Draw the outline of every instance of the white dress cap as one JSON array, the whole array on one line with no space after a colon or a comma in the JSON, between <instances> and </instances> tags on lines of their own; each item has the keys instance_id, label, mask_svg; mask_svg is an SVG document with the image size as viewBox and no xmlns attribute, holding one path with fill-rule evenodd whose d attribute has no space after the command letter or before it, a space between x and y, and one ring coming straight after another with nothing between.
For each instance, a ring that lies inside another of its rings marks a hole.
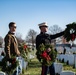
<instances>
[{"instance_id":1,"label":"white dress cap","mask_svg":"<svg viewBox=\"0 0 76 75\"><path fill-rule=\"evenodd\" d=\"M38 24L39 27L45 26L48 27L47 23L45 22Z\"/></svg>"}]
</instances>

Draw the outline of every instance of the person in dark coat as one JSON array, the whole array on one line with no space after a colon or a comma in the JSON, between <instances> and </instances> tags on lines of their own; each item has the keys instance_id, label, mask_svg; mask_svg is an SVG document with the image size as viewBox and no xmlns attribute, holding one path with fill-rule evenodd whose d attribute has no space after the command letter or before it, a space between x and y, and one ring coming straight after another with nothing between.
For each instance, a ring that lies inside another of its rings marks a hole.
<instances>
[{"instance_id":1,"label":"person in dark coat","mask_svg":"<svg viewBox=\"0 0 76 75\"><path fill-rule=\"evenodd\" d=\"M44 45L47 44L51 44L51 40L61 36L64 35L64 31L61 32L53 35L50 35L46 33L48 30L48 26L46 22L42 22L44 23L37 24L39 25L40 32L41 33L37 35L36 38L36 49L38 50L39 45L43 43ZM48 66L42 64L42 70L41 75L47 75L48 71ZM55 75L55 71L54 66L53 64L49 66L49 69L50 75Z\"/></svg>"}]
</instances>

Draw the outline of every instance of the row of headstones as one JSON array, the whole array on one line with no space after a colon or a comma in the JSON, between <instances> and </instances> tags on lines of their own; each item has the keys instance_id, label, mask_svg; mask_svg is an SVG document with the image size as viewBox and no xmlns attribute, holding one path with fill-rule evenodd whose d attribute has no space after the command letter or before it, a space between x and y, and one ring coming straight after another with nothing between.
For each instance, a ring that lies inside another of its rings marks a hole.
<instances>
[{"instance_id":1,"label":"row of headstones","mask_svg":"<svg viewBox=\"0 0 76 75\"><path fill-rule=\"evenodd\" d=\"M75 75L75 73L71 71L63 71L63 65L60 63L55 63L57 62L54 63L55 69L55 73L61 75ZM20 67L20 73L22 73L22 68L26 69L26 67L28 63L29 62L25 62L23 58L19 57L16 59L18 59L20 64L17 68L17 74L15 75L18 75L19 69L18 71L18 67ZM3 72L0 72L0 75L7 75ZM3 57L1 56L0 56L1 59ZM32 58L32 57L31 56L31 58Z\"/></svg>"},{"instance_id":2,"label":"row of headstones","mask_svg":"<svg viewBox=\"0 0 76 75\"><path fill-rule=\"evenodd\" d=\"M63 71L63 65L60 63L54 63L55 71L56 75L75 75L75 72L69 71Z\"/></svg>"},{"instance_id":3,"label":"row of headstones","mask_svg":"<svg viewBox=\"0 0 76 75\"><path fill-rule=\"evenodd\" d=\"M63 65L60 63L54 63L55 69L55 73L58 75L75 75L75 73L71 71L63 71ZM0 75L7 75L3 72L0 72ZM20 59L20 58L19 57L19 59ZM16 75L17 75L17 74L16 73Z\"/></svg>"},{"instance_id":4,"label":"row of headstones","mask_svg":"<svg viewBox=\"0 0 76 75\"><path fill-rule=\"evenodd\" d=\"M16 75L22 74L22 69L26 70L28 63L28 62L24 60L25 59L21 57L17 57L18 62L19 60L19 65L16 70L17 70ZM1 71L0 70L0 75L6 75L6 73ZM30 55L30 59L34 58L34 56ZM0 62L3 58L3 56L0 56Z\"/></svg>"},{"instance_id":5,"label":"row of headstones","mask_svg":"<svg viewBox=\"0 0 76 75\"><path fill-rule=\"evenodd\" d=\"M66 54L71 54L76 53L76 47L71 47L73 48L67 47L65 47L66 51ZM59 53L63 53L64 51L64 47L56 47L56 48Z\"/></svg>"},{"instance_id":6,"label":"row of headstones","mask_svg":"<svg viewBox=\"0 0 76 75\"><path fill-rule=\"evenodd\" d=\"M58 54L57 59L61 61L64 59L65 64L68 60L68 65L72 65L73 66L74 64L76 69L76 56L73 54Z\"/></svg>"}]
</instances>

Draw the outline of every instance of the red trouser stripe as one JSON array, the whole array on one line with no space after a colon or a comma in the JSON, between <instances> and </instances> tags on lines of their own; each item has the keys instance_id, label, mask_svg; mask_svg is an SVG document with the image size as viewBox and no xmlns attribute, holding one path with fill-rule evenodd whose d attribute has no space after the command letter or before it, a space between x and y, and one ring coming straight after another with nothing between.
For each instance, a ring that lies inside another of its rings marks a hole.
<instances>
[{"instance_id":1,"label":"red trouser stripe","mask_svg":"<svg viewBox=\"0 0 76 75\"><path fill-rule=\"evenodd\" d=\"M42 75L44 75L45 71L45 66L42 66Z\"/></svg>"}]
</instances>

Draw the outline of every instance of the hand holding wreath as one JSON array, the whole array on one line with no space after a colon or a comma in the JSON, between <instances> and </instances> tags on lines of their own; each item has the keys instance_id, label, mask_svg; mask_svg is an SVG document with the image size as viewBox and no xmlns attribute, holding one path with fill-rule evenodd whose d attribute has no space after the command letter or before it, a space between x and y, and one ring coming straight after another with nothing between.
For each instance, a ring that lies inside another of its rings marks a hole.
<instances>
[{"instance_id":1,"label":"hand holding wreath","mask_svg":"<svg viewBox=\"0 0 76 75\"><path fill-rule=\"evenodd\" d=\"M41 64L48 65L50 65L54 62L57 55L57 53L53 48L53 46L49 44L45 45L44 44L40 44L39 49L38 49L36 54L37 56L38 61L39 60Z\"/></svg>"},{"instance_id":2,"label":"hand holding wreath","mask_svg":"<svg viewBox=\"0 0 76 75\"><path fill-rule=\"evenodd\" d=\"M65 37L67 41L74 41L76 37L76 23L74 22L70 24L65 25L68 27L65 29L64 37Z\"/></svg>"}]
</instances>

